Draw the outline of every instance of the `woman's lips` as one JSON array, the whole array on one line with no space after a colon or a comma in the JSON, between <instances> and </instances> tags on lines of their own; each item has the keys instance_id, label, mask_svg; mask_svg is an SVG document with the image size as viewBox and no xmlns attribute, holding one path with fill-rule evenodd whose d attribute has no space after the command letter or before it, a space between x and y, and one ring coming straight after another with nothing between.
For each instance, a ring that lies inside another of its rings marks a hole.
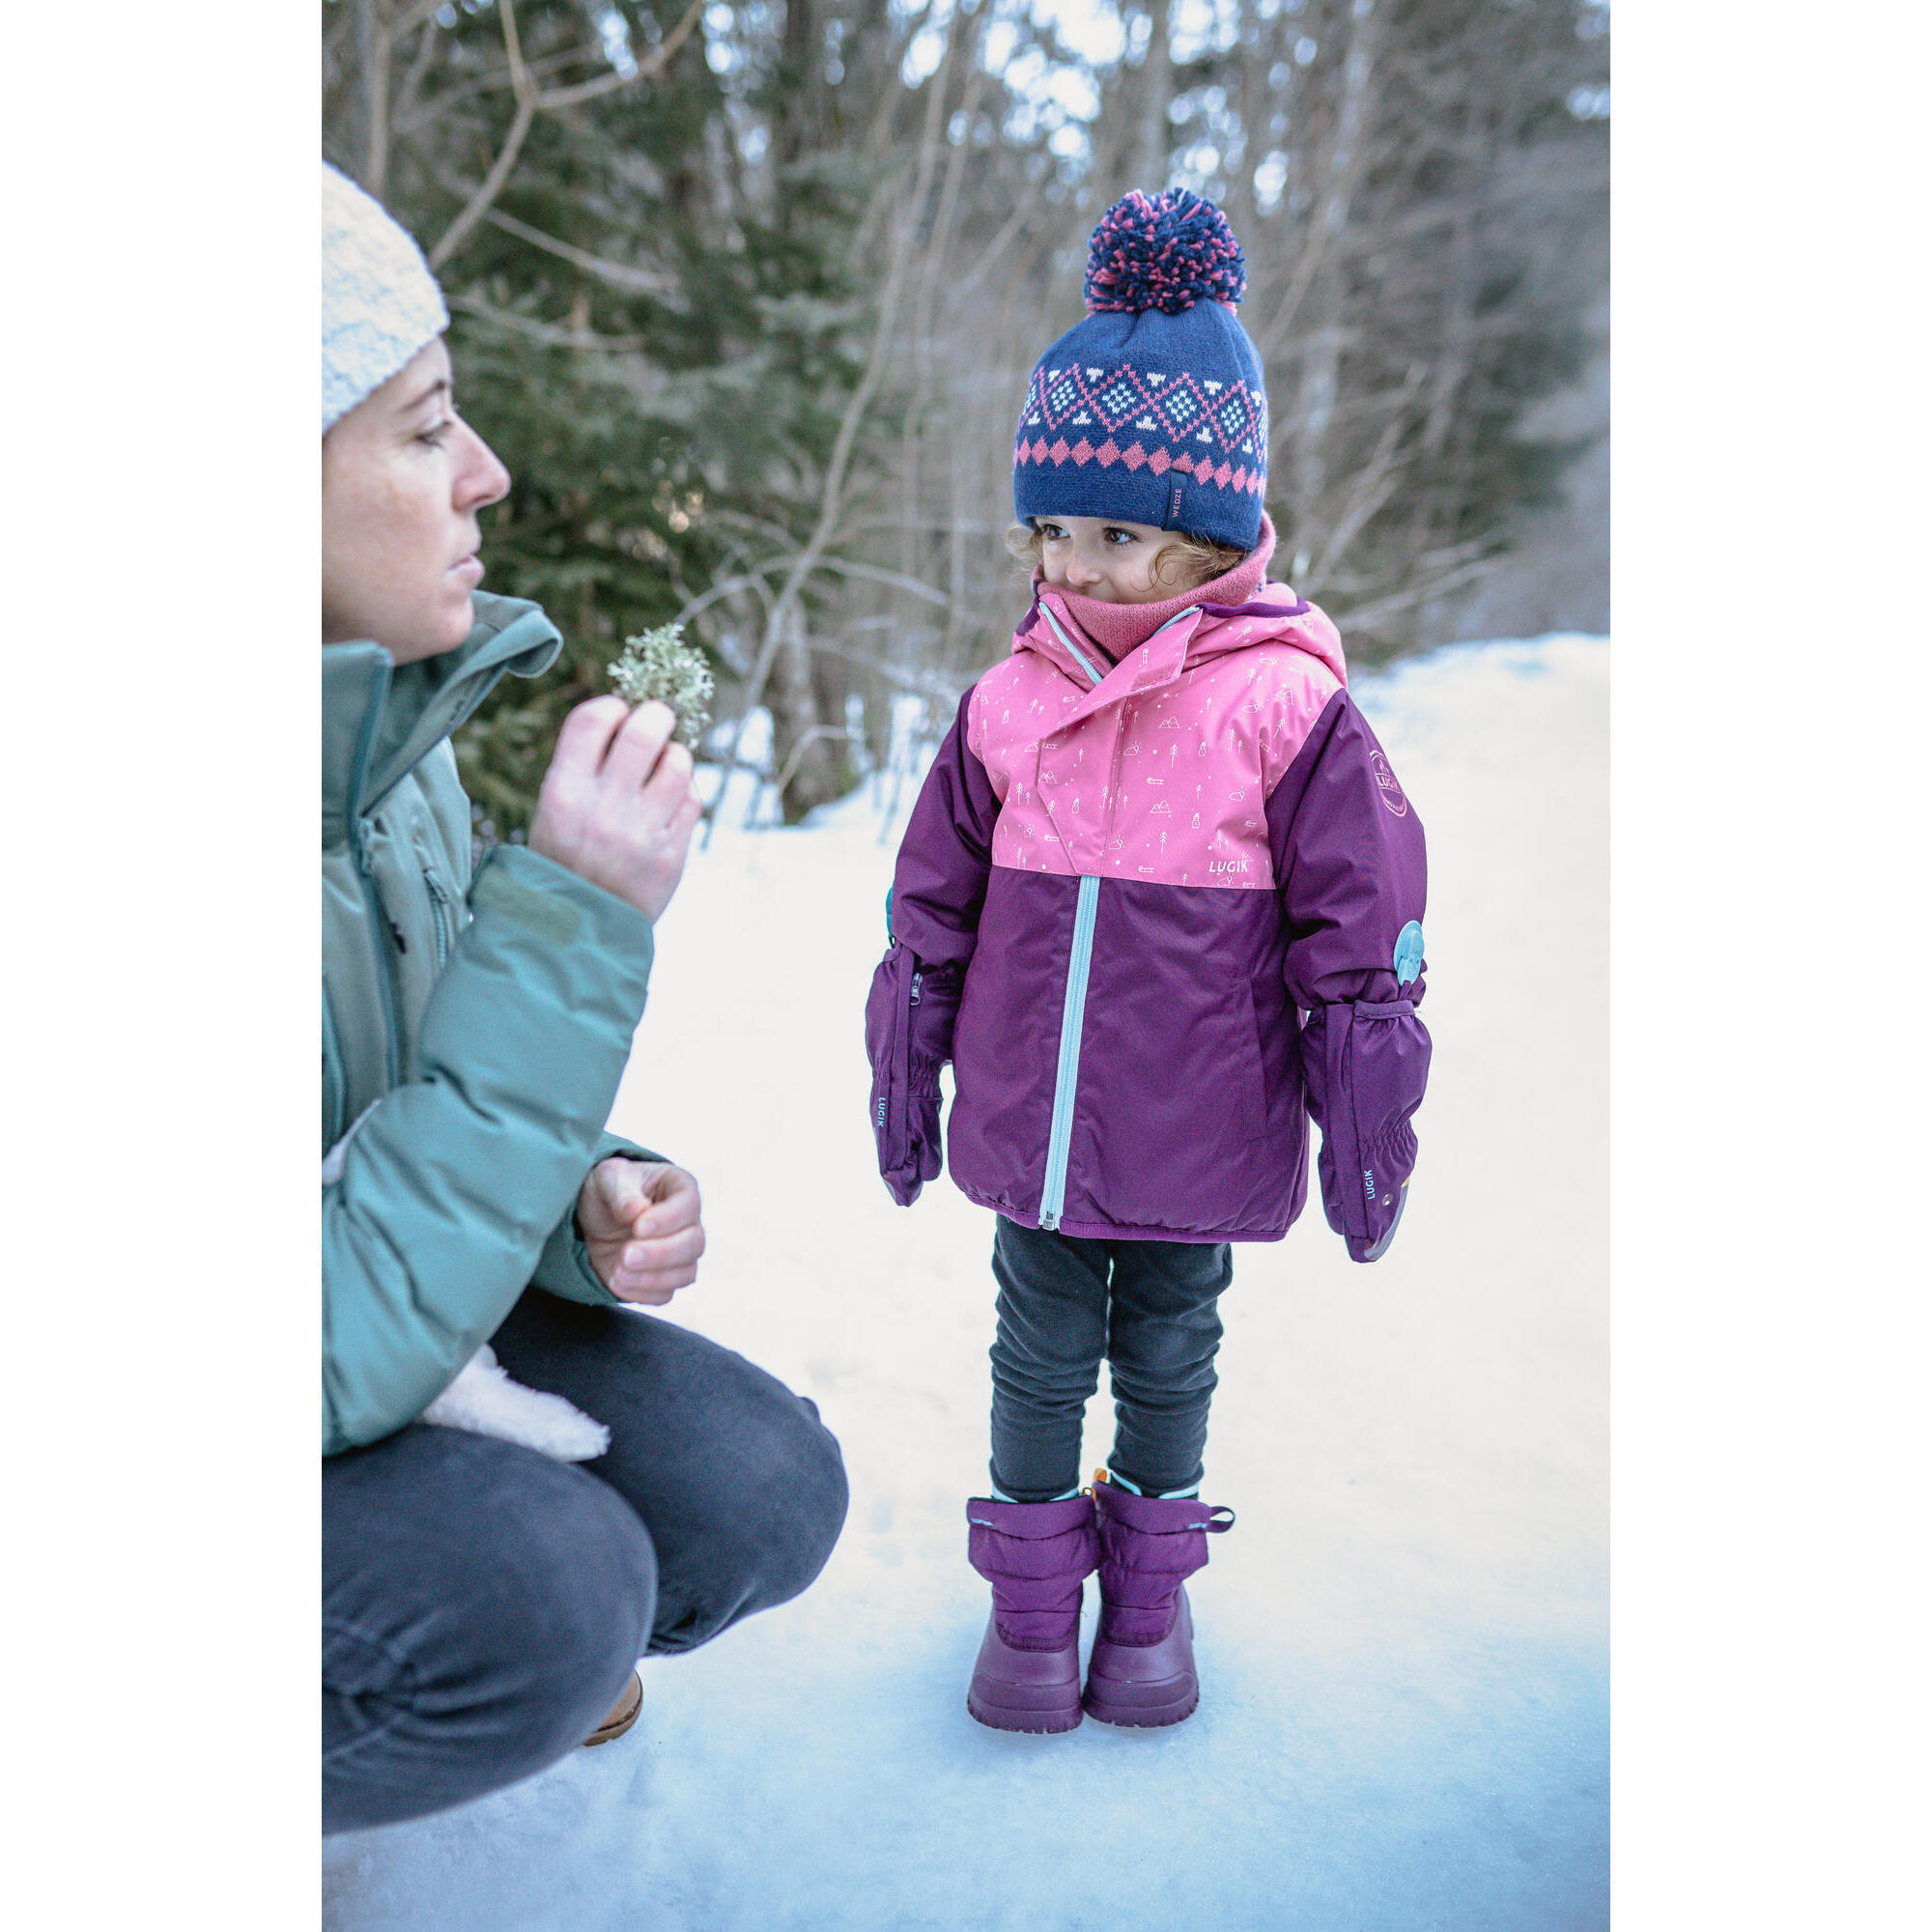
<instances>
[{"instance_id":1,"label":"woman's lips","mask_svg":"<svg viewBox=\"0 0 1932 1932\"><path fill-rule=\"evenodd\" d=\"M469 584L472 585L481 581L485 573L479 556L473 554L460 561L453 569L451 574L465 576Z\"/></svg>"}]
</instances>

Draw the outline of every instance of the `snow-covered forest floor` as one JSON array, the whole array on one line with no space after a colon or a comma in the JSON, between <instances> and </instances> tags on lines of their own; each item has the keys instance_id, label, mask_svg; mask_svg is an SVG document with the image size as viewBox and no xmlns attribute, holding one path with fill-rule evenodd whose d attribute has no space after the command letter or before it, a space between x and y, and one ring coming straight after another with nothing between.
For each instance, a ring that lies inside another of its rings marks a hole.
<instances>
[{"instance_id":1,"label":"snow-covered forest floor","mask_svg":"<svg viewBox=\"0 0 1932 1932\"><path fill-rule=\"evenodd\" d=\"M1355 1267L1314 1208L1282 1243L1237 1249L1204 1494L1239 1517L1193 1585L1204 1703L1180 1727L1021 1739L980 1729L964 1712L964 1686L985 1616L985 1589L965 1566L964 1497L984 1488L992 1219L940 1180L905 1212L875 1178L861 1024L895 847L867 790L796 831L743 833L730 813L662 924L650 1004L612 1124L690 1165L704 1184L710 1243L700 1281L668 1311L811 1394L843 1444L854 1496L846 1533L814 1589L687 1659L646 1664L644 1717L629 1737L454 1814L328 1842L324 1866L327 1932L1592 1932L1607 1924L1607 643L1566 637L1441 650L1356 687L1430 835L1429 1022L1436 1048L1410 1208L1388 1258ZM1089 1418L1088 1464L1105 1459L1110 1416L1104 1384Z\"/></svg>"}]
</instances>

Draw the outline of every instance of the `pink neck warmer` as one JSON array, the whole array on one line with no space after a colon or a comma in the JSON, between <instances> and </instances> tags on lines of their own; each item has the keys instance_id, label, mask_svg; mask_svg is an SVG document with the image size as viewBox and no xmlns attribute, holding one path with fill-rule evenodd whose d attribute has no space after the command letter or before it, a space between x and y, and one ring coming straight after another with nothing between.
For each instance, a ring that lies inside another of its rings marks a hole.
<instances>
[{"instance_id":1,"label":"pink neck warmer","mask_svg":"<svg viewBox=\"0 0 1932 1932\"><path fill-rule=\"evenodd\" d=\"M1250 600L1264 580L1265 568L1275 545L1275 533L1264 512L1257 546L1224 575L1158 603L1122 604L1094 599L1060 588L1055 591L1087 637L1117 662L1181 611L1200 605L1240 606ZM1035 591L1048 588L1036 574Z\"/></svg>"}]
</instances>

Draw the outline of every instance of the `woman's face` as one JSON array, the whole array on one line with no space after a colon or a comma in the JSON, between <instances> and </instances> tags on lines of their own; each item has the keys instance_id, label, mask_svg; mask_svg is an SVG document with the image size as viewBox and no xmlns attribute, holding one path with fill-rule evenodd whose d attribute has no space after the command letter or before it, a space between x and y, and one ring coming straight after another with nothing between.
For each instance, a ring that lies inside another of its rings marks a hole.
<instances>
[{"instance_id":1,"label":"woman's face","mask_svg":"<svg viewBox=\"0 0 1932 1932\"><path fill-rule=\"evenodd\" d=\"M440 338L425 347L404 369L333 425L323 439L323 642L374 639L399 664L434 656L460 646L472 626L470 594L483 577L477 511L506 496L510 475L489 447L454 412L447 349Z\"/></svg>"}]
</instances>

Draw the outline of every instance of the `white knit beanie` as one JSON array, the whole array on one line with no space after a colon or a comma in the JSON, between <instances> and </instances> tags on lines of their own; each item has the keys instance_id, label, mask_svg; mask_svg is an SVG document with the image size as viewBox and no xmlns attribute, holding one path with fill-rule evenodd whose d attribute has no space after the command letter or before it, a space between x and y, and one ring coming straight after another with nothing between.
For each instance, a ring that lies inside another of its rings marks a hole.
<instances>
[{"instance_id":1,"label":"white knit beanie","mask_svg":"<svg viewBox=\"0 0 1932 1932\"><path fill-rule=\"evenodd\" d=\"M326 161L321 166L322 224L322 432L401 370L421 350L449 327L449 316L437 282L415 242L375 199Z\"/></svg>"}]
</instances>

